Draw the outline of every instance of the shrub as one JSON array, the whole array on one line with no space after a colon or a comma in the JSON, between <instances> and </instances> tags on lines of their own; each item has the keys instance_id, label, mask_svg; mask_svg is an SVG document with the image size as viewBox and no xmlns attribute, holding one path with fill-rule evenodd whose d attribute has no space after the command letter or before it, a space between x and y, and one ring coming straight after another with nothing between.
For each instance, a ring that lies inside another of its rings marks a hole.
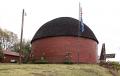
<instances>
[{"instance_id":1,"label":"shrub","mask_svg":"<svg viewBox=\"0 0 120 76\"><path fill-rule=\"evenodd\" d=\"M65 59L64 64L72 64L74 63L70 60L66 60Z\"/></svg>"},{"instance_id":2,"label":"shrub","mask_svg":"<svg viewBox=\"0 0 120 76\"><path fill-rule=\"evenodd\" d=\"M1 49L0 51L0 61L1 63L4 57L4 55Z\"/></svg>"},{"instance_id":3,"label":"shrub","mask_svg":"<svg viewBox=\"0 0 120 76\"><path fill-rule=\"evenodd\" d=\"M34 63L37 64L47 64L49 62L43 57L41 57L40 60L35 61Z\"/></svg>"},{"instance_id":4,"label":"shrub","mask_svg":"<svg viewBox=\"0 0 120 76\"><path fill-rule=\"evenodd\" d=\"M108 62L112 67L113 69L118 71L119 69L120 71L120 66L119 62L113 61L109 62Z\"/></svg>"},{"instance_id":5,"label":"shrub","mask_svg":"<svg viewBox=\"0 0 120 76\"><path fill-rule=\"evenodd\" d=\"M120 70L120 66L119 62L113 61L108 61L106 62L101 62L100 65L101 66L111 69L118 70L116 71Z\"/></svg>"}]
</instances>

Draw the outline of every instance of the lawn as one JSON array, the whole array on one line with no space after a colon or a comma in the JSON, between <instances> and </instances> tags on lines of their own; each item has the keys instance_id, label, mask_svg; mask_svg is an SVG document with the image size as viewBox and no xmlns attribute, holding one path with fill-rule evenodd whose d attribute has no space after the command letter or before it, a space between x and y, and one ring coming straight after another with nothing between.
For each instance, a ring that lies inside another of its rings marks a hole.
<instances>
[{"instance_id":1,"label":"lawn","mask_svg":"<svg viewBox=\"0 0 120 76\"><path fill-rule=\"evenodd\" d=\"M20 64L22 65L16 64L0 64L0 76L112 76L107 69L104 68L97 65L85 64L78 64L80 65L74 64L69 65L61 64Z\"/></svg>"}]
</instances>

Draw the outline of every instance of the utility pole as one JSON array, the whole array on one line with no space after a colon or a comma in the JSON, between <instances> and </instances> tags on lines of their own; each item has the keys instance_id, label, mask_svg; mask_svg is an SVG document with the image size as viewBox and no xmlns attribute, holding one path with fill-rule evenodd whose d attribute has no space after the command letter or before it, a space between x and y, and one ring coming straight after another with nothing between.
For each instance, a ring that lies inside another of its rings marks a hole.
<instances>
[{"instance_id":1,"label":"utility pole","mask_svg":"<svg viewBox=\"0 0 120 76\"><path fill-rule=\"evenodd\" d=\"M22 20L21 29L21 33L20 44L19 57L19 64L23 63L22 62L22 44L23 36L23 32L24 22L24 18L25 12L23 8L22 16Z\"/></svg>"},{"instance_id":2,"label":"utility pole","mask_svg":"<svg viewBox=\"0 0 120 76\"><path fill-rule=\"evenodd\" d=\"M78 37L82 36L81 35L80 29L80 25L81 15L80 11L81 13L80 8L80 1L79 4L79 11L78 15L79 13L78 17L79 16L78 20L79 18L79 22L78 25L79 23L78 28ZM79 65L79 59L80 55L79 57L80 49L76 49L78 50L77 53L78 58L76 59L78 59L77 62ZM79 41L79 38L78 39Z\"/></svg>"},{"instance_id":3,"label":"utility pole","mask_svg":"<svg viewBox=\"0 0 120 76\"><path fill-rule=\"evenodd\" d=\"M82 9L80 5L80 1L79 4L79 19L78 23L79 21L78 25L79 23L78 28L78 38L79 36L81 39L82 34L84 31L84 24L82 18ZM78 65L80 62L80 49L78 49L78 55L77 53L78 57ZM79 38L77 39L80 40ZM80 45L80 47L81 47L81 46Z\"/></svg>"}]
</instances>

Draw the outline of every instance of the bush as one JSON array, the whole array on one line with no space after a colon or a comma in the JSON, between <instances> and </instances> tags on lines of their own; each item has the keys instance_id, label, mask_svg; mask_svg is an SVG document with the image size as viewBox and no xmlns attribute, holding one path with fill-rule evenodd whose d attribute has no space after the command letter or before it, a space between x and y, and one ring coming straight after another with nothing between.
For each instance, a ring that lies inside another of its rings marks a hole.
<instances>
[{"instance_id":1,"label":"bush","mask_svg":"<svg viewBox=\"0 0 120 76\"><path fill-rule=\"evenodd\" d=\"M72 64L74 63L70 60L66 60L65 59L64 64Z\"/></svg>"},{"instance_id":2,"label":"bush","mask_svg":"<svg viewBox=\"0 0 120 76\"><path fill-rule=\"evenodd\" d=\"M39 60L34 62L36 64L47 64L49 62L45 60Z\"/></svg>"},{"instance_id":3,"label":"bush","mask_svg":"<svg viewBox=\"0 0 120 76\"><path fill-rule=\"evenodd\" d=\"M112 64L112 68L118 70L120 70L120 66L119 62L111 61L112 62L108 62L111 66Z\"/></svg>"},{"instance_id":4,"label":"bush","mask_svg":"<svg viewBox=\"0 0 120 76\"><path fill-rule=\"evenodd\" d=\"M4 57L4 55L1 49L0 51L0 61L1 63Z\"/></svg>"},{"instance_id":5,"label":"bush","mask_svg":"<svg viewBox=\"0 0 120 76\"><path fill-rule=\"evenodd\" d=\"M47 64L49 62L43 57L41 57L40 60L35 61L34 63L37 64Z\"/></svg>"},{"instance_id":6,"label":"bush","mask_svg":"<svg viewBox=\"0 0 120 76\"><path fill-rule=\"evenodd\" d=\"M118 70L116 71L120 70L120 66L119 62L113 61L108 61L106 62L101 62L100 65L101 66L111 69Z\"/></svg>"}]
</instances>

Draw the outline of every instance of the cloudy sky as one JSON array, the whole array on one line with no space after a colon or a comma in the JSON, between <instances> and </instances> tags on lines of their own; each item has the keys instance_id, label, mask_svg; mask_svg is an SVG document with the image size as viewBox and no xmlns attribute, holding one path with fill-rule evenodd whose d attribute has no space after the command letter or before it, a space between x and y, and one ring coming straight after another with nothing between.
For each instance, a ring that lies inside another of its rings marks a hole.
<instances>
[{"instance_id":1,"label":"cloudy sky","mask_svg":"<svg viewBox=\"0 0 120 76\"><path fill-rule=\"evenodd\" d=\"M0 0L0 27L14 32L14 33L18 34L18 37L20 37L20 31L22 15L22 10L24 7L26 14L27 12L27 16L25 16L24 25L24 38L27 39L31 40L35 33L39 28L42 25L48 21L58 17L72 17L78 19L79 14L78 10L79 6L79 1L81 4L81 6L83 10L83 22L89 26L94 32L99 41L98 48L98 53L100 53L102 43L105 43L106 45L106 49L107 53L114 53L116 54L116 58L111 60L115 60L120 61L120 33L119 35L120 31L120 1L118 0Z\"/></svg>"}]
</instances>

